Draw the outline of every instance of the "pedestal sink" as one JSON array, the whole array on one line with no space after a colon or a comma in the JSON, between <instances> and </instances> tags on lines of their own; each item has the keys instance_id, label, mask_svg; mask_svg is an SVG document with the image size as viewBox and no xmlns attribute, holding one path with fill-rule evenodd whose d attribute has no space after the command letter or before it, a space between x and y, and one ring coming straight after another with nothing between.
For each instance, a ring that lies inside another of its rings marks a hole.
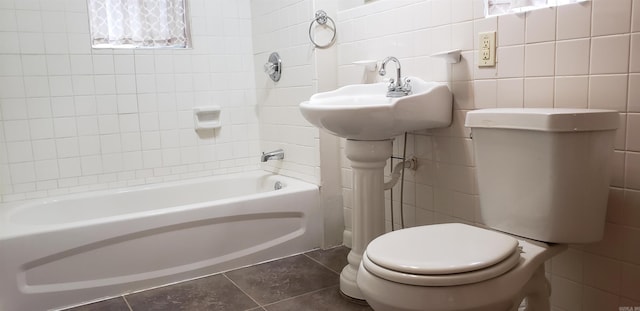
<instances>
[{"instance_id":1,"label":"pedestal sink","mask_svg":"<svg viewBox=\"0 0 640 311\"><path fill-rule=\"evenodd\" d=\"M300 104L301 113L310 123L337 136L353 140L363 140L370 141L387 140L409 131L432 128L445 127L451 123L452 107L452 96L447 86L433 82L427 82L411 76L412 94L406 96L395 98L386 97L388 84L384 83L349 85L336 90L313 95L310 100Z\"/></svg>"},{"instance_id":2,"label":"pedestal sink","mask_svg":"<svg viewBox=\"0 0 640 311\"><path fill-rule=\"evenodd\" d=\"M424 81L413 76L410 80L412 93L406 96L394 98L387 97L388 83L349 85L333 91L313 95L310 100L300 104L300 110L305 119L318 128L347 139L345 153L351 161L353 176L353 209L352 248L348 256L348 264L341 273L340 282L341 291L346 295L356 299L365 299L356 285L356 276L364 250L370 241L385 232L384 206L384 175L383 170L387 160L392 154L392 138L409 131L450 126L452 116L452 95L447 86L437 83Z\"/></svg>"}]
</instances>

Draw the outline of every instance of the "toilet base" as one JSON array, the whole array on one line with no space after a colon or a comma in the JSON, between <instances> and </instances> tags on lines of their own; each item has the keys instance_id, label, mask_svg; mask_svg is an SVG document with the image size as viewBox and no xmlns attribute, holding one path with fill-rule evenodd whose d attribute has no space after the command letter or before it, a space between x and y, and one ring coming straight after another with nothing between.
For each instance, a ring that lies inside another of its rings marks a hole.
<instances>
[{"instance_id":1,"label":"toilet base","mask_svg":"<svg viewBox=\"0 0 640 311\"><path fill-rule=\"evenodd\" d=\"M350 303L351 303L364 306L369 306L368 302L366 300L362 299L357 299L347 295L340 290L339 292L342 298Z\"/></svg>"},{"instance_id":2,"label":"toilet base","mask_svg":"<svg viewBox=\"0 0 640 311\"><path fill-rule=\"evenodd\" d=\"M511 310L516 311L520 310L525 311L546 311L550 310L550 303L549 299L551 292L551 287L545 275L544 265L539 267L531 278L523 288L519 297L514 300L514 306ZM523 309L519 309L520 303L526 298L527 300L526 307Z\"/></svg>"}]
</instances>

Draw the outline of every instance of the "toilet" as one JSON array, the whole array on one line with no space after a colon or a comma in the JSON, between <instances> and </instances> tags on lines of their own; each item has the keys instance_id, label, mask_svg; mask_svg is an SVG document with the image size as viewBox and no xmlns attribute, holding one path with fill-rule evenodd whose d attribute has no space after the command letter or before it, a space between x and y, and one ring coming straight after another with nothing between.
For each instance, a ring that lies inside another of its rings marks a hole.
<instances>
[{"instance_id":1,"label":"toilet","mask_svg":"<svg viewBox=\"0 0 640 311\"><path fill-rule=\"evenodd\" d=\"M603 236L609 183L609 164L619 117L617 111L588 109L553 109L515 108L475 110L467 113L465 125L471 129L475 153L480 205L479 225L475 226L459 223L440 224L414 227L383 234L369 243L364 253L357 276L357 284L368 303L376 311L399 310L447 311L510 311L514 310L549 311L550 286L545 276L544 263L567 248L567 244L578 244L599 241Z\"/></svg>"}]
</instances>

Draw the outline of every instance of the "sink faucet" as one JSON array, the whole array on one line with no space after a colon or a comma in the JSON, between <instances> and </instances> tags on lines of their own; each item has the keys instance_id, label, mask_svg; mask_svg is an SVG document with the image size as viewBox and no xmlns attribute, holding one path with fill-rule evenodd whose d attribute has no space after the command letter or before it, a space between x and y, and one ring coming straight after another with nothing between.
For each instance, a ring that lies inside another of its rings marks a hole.
<instances>
[{"instance_id":1,"label":"sink faucet","mask_svg":"<svg viewBox=\"0 0 640 311\"><path fill-rule=\"evenodd\" d=\"M261 162L267 162L267 161L272 159L277 160L284 159L284 152L282 149L279 149L266 153L263 152L261 158Z\"/></svg>"},{"instance_id":2,"label":"sink faucet","mask_svg":"<svg viewBox=\"0 0 640 311\"><path fill-rule=\"evenodd\" d=\"M409 78L401 78L401 66L399 60L395 57L391 56L386 58L382 61L381 66L378 72L383 77L386 73L386 66L388 62L392 61L396 63L396 79L391 78L390 83L388 87L387 97L400 97L408 95L411 93L411 87Z\"/></svg>"}]
</instances>

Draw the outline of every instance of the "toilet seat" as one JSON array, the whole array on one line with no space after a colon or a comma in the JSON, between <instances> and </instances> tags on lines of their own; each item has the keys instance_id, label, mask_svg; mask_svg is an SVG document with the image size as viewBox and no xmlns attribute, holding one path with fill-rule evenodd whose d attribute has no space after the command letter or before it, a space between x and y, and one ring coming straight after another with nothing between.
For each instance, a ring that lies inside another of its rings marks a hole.
<instances>
[{"instance_id":1,"label":"toilet seat","mask_svg":"<svg viewBox=\"0 0 640 311\"><path fill-rule=\"evenodd\" d=\"M520 257L517 240L509 235L468 225L455 223L424 226L400 230L383 235L374 240L368 245L362 261L364 267L372 273L382 278L399 283L423 286L450 286L474 283L493 278L505 273L518 264Z\"/></svg>"}]
</instances>

